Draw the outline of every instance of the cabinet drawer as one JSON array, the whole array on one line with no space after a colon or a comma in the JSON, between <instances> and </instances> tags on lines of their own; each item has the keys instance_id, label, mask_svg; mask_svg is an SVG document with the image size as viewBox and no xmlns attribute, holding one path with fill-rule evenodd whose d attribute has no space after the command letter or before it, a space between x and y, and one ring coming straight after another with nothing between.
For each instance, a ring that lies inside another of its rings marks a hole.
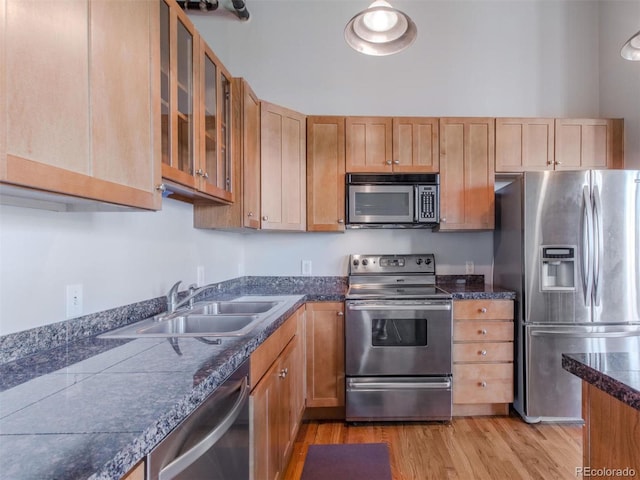
<instances>
[{"instance_id":1,"label":"cabinet drawer","mask_svg":"<svg viewBox=\"0 0 640 480\"><path fill-rule=\"evenodd\" d=\"M458 364L453 366L453 403L460 404L485 403L509 403L513 401L513 364L508 362L503 364Z\"/></svg>"},{"instance_id":2,"label":"cabinet drawer","mask_svg":"<svg viewBox=\"0 0 640 480\"><path fill-rule=\"evenodd\" d=\"M296 333L298 327L297 320L300 309L305 309L301 307L292 315L274 332L251 354L250 375L250 379L252 387L256 385L283 350Z\"/></svg>"},{"instance_id":3,"label":"cabinet drawer","mask_svg":"<svg viewBox=\"0 0 640 480\"><path fill-rule=\"evenodd\" d=\"M489 342L482 342L478 343L454 343L453 348L453 362L512 362L514 353L513 350L513 342L507 342L495 343Z\"/></svg>"},{"instance_id":4,"label":"cabinet drawer","mask_svg":"<svg viewBox=\"0 0 640 480\"><path fill-rule=\"evenodd\" d=\"M483 342L488 341L513 341L513 322L473 321L454 321L453 341L460 341Z\"/></svg>"},{"instance_id":5,"label":"cabinet drawer","mask_svg":"<svg viewBox=\"0 0 640 480\"><path fill-rule=\"evenodd\" d=\"M453 320L460 320L485 319L496 320L512 320L514 317L514 308L512 300L457 300L453 302Z\"/></svg>"}]
</instances>

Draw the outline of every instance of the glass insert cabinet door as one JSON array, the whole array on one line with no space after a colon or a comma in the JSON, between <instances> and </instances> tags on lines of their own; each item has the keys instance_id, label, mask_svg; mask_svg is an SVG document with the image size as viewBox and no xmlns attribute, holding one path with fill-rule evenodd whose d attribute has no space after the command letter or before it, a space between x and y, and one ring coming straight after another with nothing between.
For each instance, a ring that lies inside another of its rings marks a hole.
<instances>
[{"instance_id":1,"label":"glass insert cabinet door","mask_svg":"<svg viewBox=\"0 0 640 480\"><path fill-rule=\"evenodd\" d=\"M195 100L194 96L195 88L194 66L195 30L186 16L180 9L168 5L165 1L160 1L160 31L161 83L162 149L163 177L190 187L195 187L194 173L195 167L195 118L194 114Z\"/></svg>"},{"instance_id":2,"label":"glass insert cabinet door","mask_svg":"<svg viewBox=\"0 0 640 480\"><path fill-rule=\"evenodd\" d=\"M233 201L232 192L231 141L231 77L206 43L202 40L201 47L202 57L201 70L201 90L200 141L201 148L196 167L196 176L200 177L201 189L206 192L221 199L229 201Z\"/></svg>"}]
</instances>

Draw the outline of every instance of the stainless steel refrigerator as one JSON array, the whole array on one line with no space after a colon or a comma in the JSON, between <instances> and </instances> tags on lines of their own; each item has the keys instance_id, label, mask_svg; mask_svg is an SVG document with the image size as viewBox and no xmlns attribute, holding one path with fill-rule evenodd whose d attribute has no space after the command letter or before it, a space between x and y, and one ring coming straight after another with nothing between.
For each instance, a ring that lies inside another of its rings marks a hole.
<instances>
[{"instance_id":1,"label":"stainless steel refrigerator","mask_svg":"<svg viewBox=\"0 0 640 480\"><path fill-rule=\"evenodd\" d=\"M494 239L494 285L516 290L516 387L514 407L527 422L550 421L579 421L581 417L581 381L561 368L561 353L640 351L640 171L618 170L527 172L496 192L496 227Z\"/></svg>"}]
</instances>

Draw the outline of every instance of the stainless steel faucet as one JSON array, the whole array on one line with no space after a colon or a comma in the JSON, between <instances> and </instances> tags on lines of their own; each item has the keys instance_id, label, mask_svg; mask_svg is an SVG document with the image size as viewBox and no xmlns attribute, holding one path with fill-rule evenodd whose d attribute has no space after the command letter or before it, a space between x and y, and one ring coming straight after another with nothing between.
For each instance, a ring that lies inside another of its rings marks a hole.
<instances>
[{"instance_id":1,"label":"stainless steel faucet","mask_svg":"<svg viewBox=\"0 0 640 480\"><path fill-rule=\"evenodd\" d=\"M173 313L182 306L188 303L190 308L193 308L195 297L204 290L211 287L207 285L196 289L196 284L191 284L189 287L189 292L186 297L179 301L178 300L178 288L181 282L180 280L172 286L167 295L167 307L168 313Z\"/></svg>"}]
</instances>

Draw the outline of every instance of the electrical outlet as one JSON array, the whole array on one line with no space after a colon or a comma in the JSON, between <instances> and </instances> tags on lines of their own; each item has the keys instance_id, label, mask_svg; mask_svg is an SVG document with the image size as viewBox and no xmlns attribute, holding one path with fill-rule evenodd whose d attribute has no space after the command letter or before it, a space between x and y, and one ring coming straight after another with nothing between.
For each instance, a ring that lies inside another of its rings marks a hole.
<instances>
[{"instance_id":1,"label":"electrical outlet","mask_svg":"<svg viewBox=\"0 0 640 480\"><path fill-rule=\"evenodd\" d=\"M474 274L474 262L472 261L466 261L465 264L465 273L468 274Z\"/></svg>"},{"instance_id":2,"label":"electrical outlet","mask_svg":"<svg viewBox=\"0 0 640 480\"><path fill-rule=\"evenodd\" d=\"M76 284L72 285L66 285L66 314L67 318L70 318L79 316L82 314L83 298L83 288L82 284Z\"/></svg>"},{"instance_id":3,"label":"electrical outlet","mask_svg":"<svg viewBox=\"0 0 640 480\"><path fill-rule=\"evenodd\" d=\"M197 266L197 286L201 286L205 285L205 267L203 266Z\"/></svg>"},{"instance_id":4,"label":"electrical outlet","mask_svg":"<svg viewBox=\"0 0 640 480\"><path fill-rule=\"evenodd\" d=\"M302 275L306 276L310 276L312 272L312 264L311 260L304 260L303 259L301 268L302 270Z\"/></svg>"}]
</instances>

